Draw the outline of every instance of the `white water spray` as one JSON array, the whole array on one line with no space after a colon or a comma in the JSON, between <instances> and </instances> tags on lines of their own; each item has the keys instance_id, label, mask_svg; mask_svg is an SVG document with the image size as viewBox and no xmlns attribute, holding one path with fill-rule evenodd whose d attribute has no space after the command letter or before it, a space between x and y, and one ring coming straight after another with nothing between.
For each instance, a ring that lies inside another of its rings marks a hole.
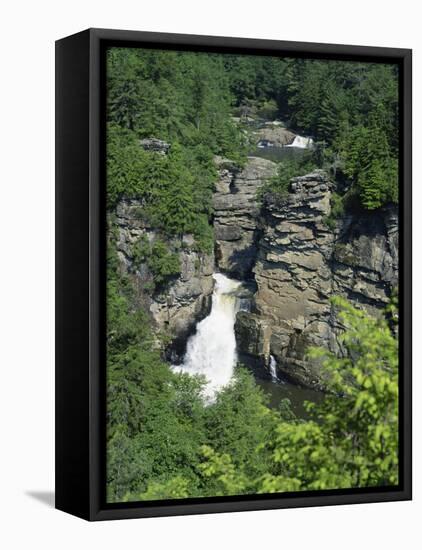
<instances>
[{"instance_id":1,"label":"white water spray","mask_svg":"<svg viewBox=\"0 0 422 550\"><path fill-rule=\"evenodd\" d=\"M201 374L205 376L208 382L206 389L206 397L212 399L213 394L231 381L236 360L236 343L234 331L234 326L236 314L239 308L239 302L234 293L242 283L230 279L224 275L217 273L212 276L216 282L212 298L212 308L210 314L197 325L196 333L188 340L186 354L182 365L173 367L175 371L193 374Z\"/></svg>"},{"instance_id":2,"label":"white water spray","mask_svg":"<svg viewBox=\"0 0 422 550\"><path fill-rule=\"evenodd\" d=\"M296 136L291 144L285 146L288 147L292 147L299 148L303 149L312 147L313 145L313 139L310 137L305 137L297 135Z\"/></svg>"},{"instance_id":3,"label":"white water spray","mask_svg":"<svg viewBox=\"0 0 422 550\"><path fill-rule=\"evenodd\" d=\"M273 355L270 355L269 369L270 371L271 377L273 382L278 382L279 380L278 376L277 375L277 371L276 369L277 365L276 360Z\"/></svg>"}]
</instances>

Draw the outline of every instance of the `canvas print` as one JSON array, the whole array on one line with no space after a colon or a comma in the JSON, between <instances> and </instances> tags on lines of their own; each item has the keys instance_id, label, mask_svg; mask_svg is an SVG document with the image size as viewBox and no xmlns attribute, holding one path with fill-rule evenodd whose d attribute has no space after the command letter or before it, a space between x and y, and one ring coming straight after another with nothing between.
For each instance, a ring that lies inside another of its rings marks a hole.
<instances>
[{"instance_id":1,"label":"canvas print","mask_svg":"<svg viewBox=\"0 0 422 550\"><path fill-rule=\"evenodd\" d=\"M106 58L106 201L107 207L106 490L108 503L393 487L399 484L398 429L398 252L399 152L398 67L393 64L135 48L108 47Z\"/></svg>"}]
</instances>

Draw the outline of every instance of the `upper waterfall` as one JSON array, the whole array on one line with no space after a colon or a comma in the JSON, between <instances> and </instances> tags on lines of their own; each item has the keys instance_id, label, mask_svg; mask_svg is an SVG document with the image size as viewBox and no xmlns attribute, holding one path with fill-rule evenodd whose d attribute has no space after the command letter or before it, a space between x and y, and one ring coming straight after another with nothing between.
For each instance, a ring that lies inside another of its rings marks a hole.
<instances>
[{"instance_id":1,"label":"upper waterfall","mask_svg":"<svg viewBox=\"0 0 422 550\"><path fill-rule=\"evenodd\" d=\"M216 391L224 386L230 381L236 361L236 343L234 331L235 317L239 307L239 302L233 292L241 286L241 282L235 281L220 273L213 274L215 285L212 300L212 308L210 314L197 325L196 333L189 338L183 365L174 366L174 370L191 374L201 374L205 376L208 382L206 389L206 396L212 398Z\"/></svg>"},{"instance_id":2,"label":"upper waterfall","mask_svg":"<svg viewBox=\"0 0 422 550\"><path fill-rule=\"evenodd\" d=\"M297 135L296 136L291 144L285 146L288 147L294 147L303 149L312 147L313 143L313 139L310 137L305 137Z\"/></svg>"}]
</instances>

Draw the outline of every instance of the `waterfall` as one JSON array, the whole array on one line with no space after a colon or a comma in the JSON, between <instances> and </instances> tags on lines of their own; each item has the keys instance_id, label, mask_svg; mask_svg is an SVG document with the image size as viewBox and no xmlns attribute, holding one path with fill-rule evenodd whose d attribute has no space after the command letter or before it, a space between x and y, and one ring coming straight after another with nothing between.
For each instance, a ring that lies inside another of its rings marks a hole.
<instances>
[{"instance_id":1,"label":"waterfall","mask_svg":"<svg viewBox=\"0 0 422 550\"><path fill-rule=\"evenodd\" d=\"M277 372L276 368L277 364L275 359L273 355L270 355L269 369L270 371L271 377L273 382L278 382L279 380L278 375L277 377Z\"/></svg>"},{"instance_id":2,"label":"waterfall","mask_svg":"<svg viewBox=\"0 0 422 550\"><path fill-rule=\"evenodd\" d=\"M196 333L189 338L183 364L172 368L178 372L185 372L191 374L204 374L208 382L206 389L206 397L211 399L216 392L230 381L236 361L236 343L234 331L234 325L236 314L239 308L239 302L234 293L242 283L230 279L222 274L216 272L213 276L215 284L212 300L212 306L210 314L197 325Z\"/></svg>"},{"instance_id":3,"label":"waterfall","mask_svg":"<svg viewBox=\"0 0 422 550\"><path fill-rule=\"evenodd\" d=\"M296 136L291 144L285 146L288 147L294 147L303 149L312 147L313 143L313 139L309 137L305 137L297 135Z\"/></svg>"}]
</instances>

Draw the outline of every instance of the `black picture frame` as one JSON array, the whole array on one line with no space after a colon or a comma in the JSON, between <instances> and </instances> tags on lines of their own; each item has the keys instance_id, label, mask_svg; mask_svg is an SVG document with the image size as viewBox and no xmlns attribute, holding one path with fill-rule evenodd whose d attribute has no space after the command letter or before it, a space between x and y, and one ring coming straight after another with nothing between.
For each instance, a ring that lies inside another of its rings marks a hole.
<instances>
[{"instance_id":1,"label":"black picture frame","mask_svg":"<svg viewBox=\"0 0 422 550\"><path fill-rule=\"evenodd\" d=\"M412 50L401 49L174 34L98 29L89 29L56 42L56 508L88 520L100 520L330 505L408 500L412 497L411 421L411 145L411 94ZM220 497L139 503L105 504L105 393L104 334L105 320L104 247L105 226L104 179L105 173L104 118L104 51L109 45L263 55L283 55L308 58L354 60L398 63L400 70L400 200L399 205L400 303L400 400L399 422L400 426L400 482L397 488L375 488L229 497Z\"/></svg>"}]
</instances>

